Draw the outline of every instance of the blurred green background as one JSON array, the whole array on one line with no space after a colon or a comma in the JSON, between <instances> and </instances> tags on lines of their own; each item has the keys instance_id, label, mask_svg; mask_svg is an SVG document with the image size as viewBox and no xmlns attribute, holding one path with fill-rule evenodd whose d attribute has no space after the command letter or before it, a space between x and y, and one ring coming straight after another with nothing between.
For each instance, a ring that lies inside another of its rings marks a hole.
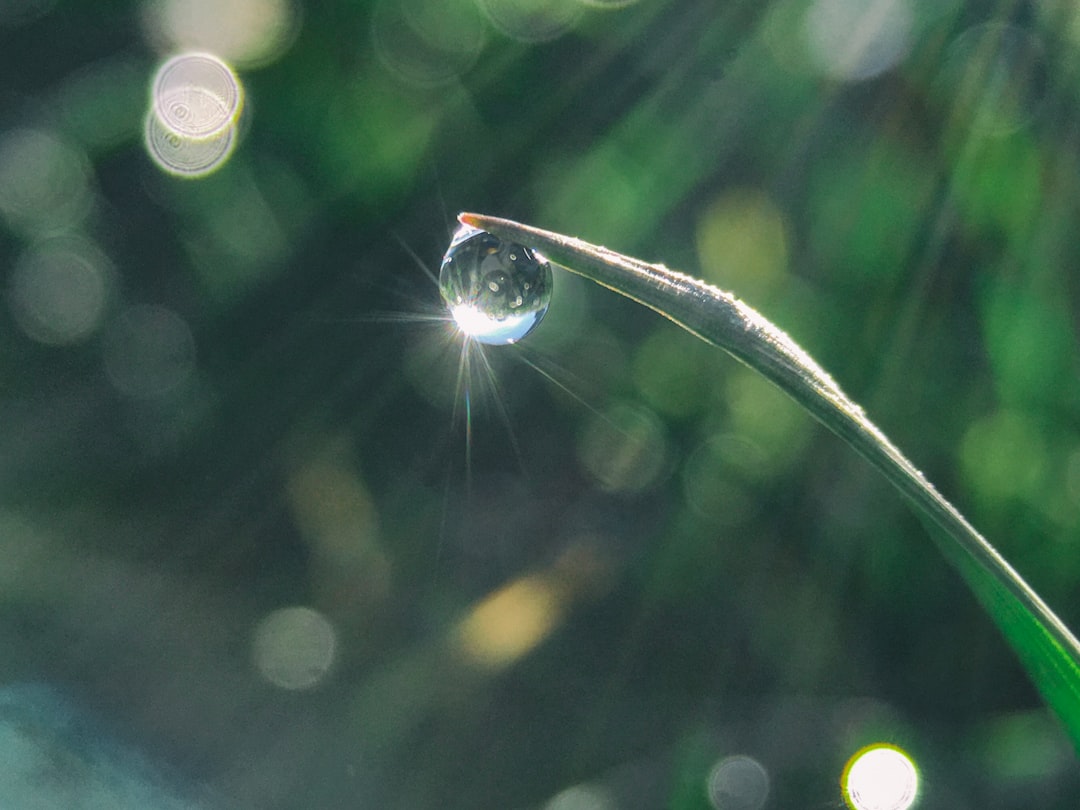
<instances>
[{"instance_id":1,"label":"blurred green background","mask_svg":"<svg viewBox=\"0 0 1080 810\"><path fill-rule=\"evenodd\" d=\"M699 275L749 301L803 344L1074 628L1080 626L1080 371L1076 224L1080 209L1080 3L1068 0L997 3L951 0L393 0L319 3L294 0L159 0L90 3L0 0L0 743L0 807L70 807L101 790L102 806L240 808L544 808L550 810L842 807L841 772L860 747L882 741L906 750L921 772L917 808L1075 808L1080 789L1076 755L999 635L900 499L859 459L753 373L642 308L557 269L551 313L523 344L473 352L467 376L433 279L460 209L512 217ZM233 66L244 100L223 131L189 143L155 126L154 77L167 58L197 50ZM218 151L222 164L192 171L161 162L188 149ZM116 772L154 787L118 793Z\"/></svg>"}]
</instances>

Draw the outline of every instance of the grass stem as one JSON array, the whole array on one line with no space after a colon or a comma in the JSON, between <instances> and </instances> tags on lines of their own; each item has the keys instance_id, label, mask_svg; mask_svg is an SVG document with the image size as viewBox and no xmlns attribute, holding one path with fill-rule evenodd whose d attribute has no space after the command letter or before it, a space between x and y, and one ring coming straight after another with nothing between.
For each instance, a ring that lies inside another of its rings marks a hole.
<instances>
[{"instance_id":1,"label":"grass stem","mask_svg":"<svg viewBox=\"0 0 1080 810\"><path fill-rule=\"evenodd\" d=\"M954 565L999 626L1050 706L1064 723L1076 747L1080 751L1080 642L999 552L951 505L831 378L802 348L777 326L736 297L691 276L567 236L496 217L464 213L458 219L501 238L537 249L552 262L647 306L708 343L720 347L751 368L764 375L877 468L918 511L945 557Z\"/></svg>"}]
</instances>

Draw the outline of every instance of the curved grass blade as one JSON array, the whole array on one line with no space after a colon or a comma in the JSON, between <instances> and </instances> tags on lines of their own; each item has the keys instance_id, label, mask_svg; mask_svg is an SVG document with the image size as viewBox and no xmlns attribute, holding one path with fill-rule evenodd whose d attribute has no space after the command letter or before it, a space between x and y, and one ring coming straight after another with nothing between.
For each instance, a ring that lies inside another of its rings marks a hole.
<instances>
[{"instance_id":1,"label":"curved grass blade","mask_svg":"<svg viewBox=\"0 0 1080 810\"><path fill-rule=\"evenodd\" d=\"M876 467L916 508L945 557L954 565L1006 637L1046 701L1066 727L1075 747L1080 751L1080 642L997 550L952 506L803 349L778 327L737 298L696 278L570 237L500 218L464 213L458 219L504 239L534 247L553 262L647 306L707 342L724 349L746 365L764 375Z\"/></svg>"}]
</instances>

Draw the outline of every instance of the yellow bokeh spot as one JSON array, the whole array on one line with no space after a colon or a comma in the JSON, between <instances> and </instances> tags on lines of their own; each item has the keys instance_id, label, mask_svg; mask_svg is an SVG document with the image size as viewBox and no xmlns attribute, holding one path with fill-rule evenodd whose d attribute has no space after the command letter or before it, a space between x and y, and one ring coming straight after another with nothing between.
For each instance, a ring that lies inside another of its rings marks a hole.
<instances>
[{"instance_id":1,"label":"yellow bokeh spot","mask_svg":"<svg viewBox=\"0 0 1080 810\"><path fill-rule=\"evenodd\" d=\"M783 283L788 263L788 240L783 214L764 193L754 189L737 189L727 193L717 199L703 211L697 225L697 246L702 272L706 279L726 289L736 290L739 296L754 302L766 297Z\"/></svg>"},{"instance_id":2,"label":"yellow bokeh spot","mask_svg":"<svg viewBox=\"0 0 1080 810\"><path fill-rule=\"evenodd\" d=\"M728 426L731 432L755 444L761 452L758 462L778 469L798 458L810 437L810 421L792 400L761 376L747 369L737 369L727 381L725 393L729 410Z\"/></svg>"},{"instance_id":3,"label":"yellow bokeh spot","mask_svg":"<svg viewBox=\"0 0 1080 810\"><path fill-rule=\"evenodd\" d=\"M557 624L562 612L564 599L561 590L551 578L543 575L533 575L516 580L485 598L471 610L458 626L456 636L458 647L474 663L488 669L499 669L511 664L531 651L547 637Z\"/></svg>"},{"instance_id":4,"label":"yellow bokeh spot","mask_svg":"<svg viewBox=\"0 0 1080 810\"><path fill-rule=\"evenodd\" d=\"M1042 497L1048 463L1045 443L1037 426L1019 411L1000 411L974 422L965 433L960 446L960 460L965 479L976 493L990 501L998 501L1009 498Z\"/></svg>"}]
</instances>

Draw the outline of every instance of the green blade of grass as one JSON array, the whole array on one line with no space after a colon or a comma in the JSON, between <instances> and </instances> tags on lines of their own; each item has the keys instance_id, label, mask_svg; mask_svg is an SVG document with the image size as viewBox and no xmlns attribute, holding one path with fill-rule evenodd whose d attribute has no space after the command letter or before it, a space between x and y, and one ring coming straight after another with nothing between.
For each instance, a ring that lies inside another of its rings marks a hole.
<instances>
[{"instance_id":1,"label":"green blade of grass","mask_svg":"<svg viewBox=\"0 0 1080 810\"><path fill-rule=\"evenodd\" d=\"M693 277L567 236L504 219L467 213L458 218L466 224L485 230L499 237L537 249L551 261L653 309L706 342L724 349L746 365L764 375L877 468L914 505L946 559L954 565L1010 643L1041 694L1066 727L1075 747L1080 751L1080 644L1068 628L1002 556L934 487L813 359L782 330L734 296Z\"/></svg>"}]
</instances>

